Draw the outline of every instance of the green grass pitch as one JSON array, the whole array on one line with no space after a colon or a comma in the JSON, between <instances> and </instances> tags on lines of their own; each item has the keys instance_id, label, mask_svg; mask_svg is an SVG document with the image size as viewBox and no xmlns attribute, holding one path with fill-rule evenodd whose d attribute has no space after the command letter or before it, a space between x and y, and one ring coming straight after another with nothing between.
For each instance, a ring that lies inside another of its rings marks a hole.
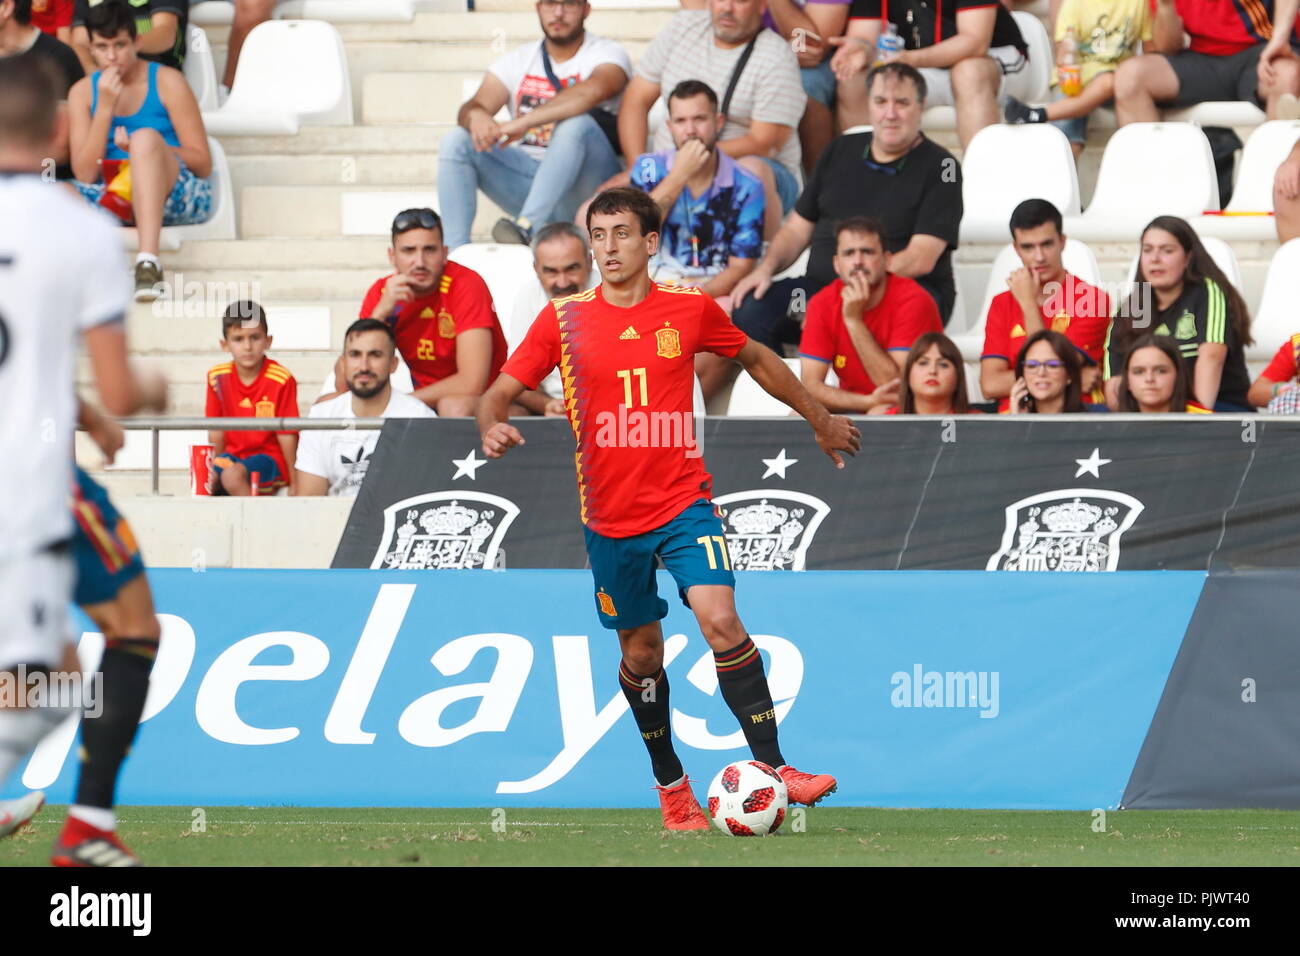
<instances>
[{"instance_id":1,"label":"green grass pitch","mask_svg":"<svg viewBox=\"0 0 1300 956\"><path fill-rule=\"evenodd\" d=\"M234 807L205 808L202 830L190 807L126 807L119 810L121 836L148 866L334 866L617 865L1120 866L1300 866L1300 815L1284 811L1248 810L1107 812L1103 832L1097 832L1090 812L840 808L830 806L795 814L775 837L738 839L718 832L667 833L662 828L657 810L565 809L485 809ZM0 866L46 865L51 844L62 822L64 808L49 805L21 832L0 844Z\"/></svg>"}]
</instances>

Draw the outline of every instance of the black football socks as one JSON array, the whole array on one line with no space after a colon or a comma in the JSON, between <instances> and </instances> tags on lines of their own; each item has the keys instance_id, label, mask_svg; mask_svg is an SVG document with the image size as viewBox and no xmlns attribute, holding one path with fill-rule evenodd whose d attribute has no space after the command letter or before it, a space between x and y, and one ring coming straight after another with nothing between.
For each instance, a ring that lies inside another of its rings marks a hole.
<instances>
[{"instance_id":1,"label":"black football socks","mask_svg":"<svg viewBox=\"0 0 1300 956\"><path fill-rule=\"evenodd\" d=\"M761 654L747 635L740 644L724 652L715 652L714 657L723 698L737 719L755 759L770 765L774 769L784 765L777 739L777 727L771 695L764 671Z\"/></svg>"},{"instance_id":2,"label":"black football socks","mask_svg":"<svg viewBox=\"0 0 1300 956\"><path fill-rule=\"evenodd\" d=\"M680 781L684 775L683 767L673 747L670 723L669 686L666 673L661 666L653 675L636 675L624 663L620 663L619 681L651 759L655 779L662 786Z\"/></svg>"},{"instance_id":3,"label":"black football socks","mask_svg":"<svg viewBox=\"0 0 1300 956\"><path fill-rule=\"evenodd\" d=\"M82 758L75 803L80 806L112 809L119 770L134 740L146 700L157 644L153 640L124 638L113 642L105 648L100 666L102 710L98 717L85 716L81 722Z\"/></svg>"}]
</instances>

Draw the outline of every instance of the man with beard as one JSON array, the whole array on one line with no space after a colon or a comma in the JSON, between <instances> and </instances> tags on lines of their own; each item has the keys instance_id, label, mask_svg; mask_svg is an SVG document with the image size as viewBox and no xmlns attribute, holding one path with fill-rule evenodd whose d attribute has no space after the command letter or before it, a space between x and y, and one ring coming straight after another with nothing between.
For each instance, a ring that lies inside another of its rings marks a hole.
<instances>
[{"instance_id":1,"label":"man with beard","mask_svg":"<svg viewBox=\"0 0 1300 956\"><path fill-rule=\"evenodd\" d=\"M314 405L309 413L311 418L418 418L435 417L429 407L411 395L393 390L390 377L397 367L396 341L389 324L375 319L365 318L356 321L347 329L341 363L348 391ZM303 496L356 497L380 436L380 430L347 428L336 431L303 430L296 463L296 495Z\"/></svg>"},{"instance_id":2,"label":"man with beard","mask_svg":"<svg viewBox=\"0 0 1300 956\"><path fill-rule=\"evenodd\" d=\"M698 287L729 311L727 297L737 282L752 269L761 255L764 217L764 189L761 181L716 147L726 119L719 111L715 90L699 80L684 80L674 88L668 99L669 125L675 149L643 154L631 167L631 185L651 194L664 217L660 246L650 271L655 282Z\"/></svg>"},{"instance_id":3,"label":"man with beard","mask_svg":"<svg viewBox=\"0 0 1300 956\"><path fill-rule=\"evenodd\" d=\"M865 414L878 405L892 405L897 402L900 370L914 341L925 332L943 332L937 306L932 297L914 280L888 273L890 255L885 251L883 225L869 217L853 217L840 222L836 229L836 249L832 262L837 278L810 299L800 345L801 379L810 394L832 411ZM827 372L833 366L839 379L839 387L826 385Z\"/></svg>"},{"instance_id":4,"label":"man with beard","mask_svg":"<svg viewBox=\"0 0 1300 956\"><path fill-rule=\"evenodd\" d=\"M580 204L593 194L600 183L620 170L614 132L620 96L632 72L629 56L618 43L583 30L592 7L583 0L541 0L535 5L545 37L541 43L529 42L491 64L478 91L459 110L456 127L443 137L439 150L438 188L440 209L447 222L446 241L451 250L469 242L478 189L513 217L499 220L491 232L496 242L529 244L533 229L557 220L572 221ZM506 106L512 118L501 124L493 117Z\"/></svg>"},{"instance_id":5,"label":"man with beard","mask_svg":"<svg viewBox=\"0 0 1300 956\"><path fill-rule=\"evenodd\" d=\"M449 261L440 218L429 208L417 208L401 211L394 219L388 257L396 272L374 281L362 302L358 317L383 320L392 327L398 348L411 373L415 397L444 417L473 416L478 398L500 370L508 351L486 282L472 269ZM343 394L342 366L336 366L336 395Z\"/></svg>"}]
</instances>

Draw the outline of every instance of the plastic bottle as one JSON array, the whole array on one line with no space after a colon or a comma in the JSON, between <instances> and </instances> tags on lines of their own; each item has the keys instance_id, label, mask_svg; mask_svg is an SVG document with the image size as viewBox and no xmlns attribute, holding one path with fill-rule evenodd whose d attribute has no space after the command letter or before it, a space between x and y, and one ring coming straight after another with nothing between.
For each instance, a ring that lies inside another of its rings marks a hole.
<instances>
[{"instance_id":1,"label":"plastic bottle","mask_svg":"<svg viewBox=\"0 0 1300 956\"><path fill-rule=\"evenodd\" d=\"M904 48L905 42L898 32L896 25L891 22L887 22L884 30L879 37L876 46L876 57L875 61L877 65L890 62L895 59Z\"/></svg>"},{"instance_id":2,"label":"plastic bottle","mask_svg":"<svg viewBox=\"0 0 1300 956\"><path fill-rule=\"evenodd\" d=\"M1079 95L1082 90L1079 50L1078 43L1074 28L1070 26L1067 30L1066 36L1062 43L1062 48L1058 65L1058 80L1061 92L1066 96L1071 97Z\"/></svg>"}]
</instances>

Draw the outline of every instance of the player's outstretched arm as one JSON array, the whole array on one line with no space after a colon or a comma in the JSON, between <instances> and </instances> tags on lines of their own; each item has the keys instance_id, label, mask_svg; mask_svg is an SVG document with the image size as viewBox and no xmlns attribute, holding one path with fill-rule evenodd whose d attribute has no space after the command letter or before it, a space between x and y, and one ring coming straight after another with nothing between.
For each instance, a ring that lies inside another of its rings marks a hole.
<instances>
[{"instance_id":1,"label":"player's outstretched arm","mask_svg":"<svg viewBox=\"0 0 1300 956\"><path fill-rule=\"evenodd\" d=\"M477 419L483 442L483 453L490 459L500 458L511 448L525 443L521 433L508 422L510 405L525 391L524 383L502 372L479 400Z\"/></svg>"},{"instance_id":2,"label":"player's outstretched arm","mask_svg":"<svg viewBox=\"0 0 1300 956\"><path fill-rule=\"evenodd\" d=\"M813 428L818 445L835 463L837 468L844 468L844 462L841 453L855 455L860 448L860 432L847 418L830 414L826 408L810 394L776 352L750 339L735 357L764 390L789 406L808 421Z\"/></svg>"}]
</instances>

